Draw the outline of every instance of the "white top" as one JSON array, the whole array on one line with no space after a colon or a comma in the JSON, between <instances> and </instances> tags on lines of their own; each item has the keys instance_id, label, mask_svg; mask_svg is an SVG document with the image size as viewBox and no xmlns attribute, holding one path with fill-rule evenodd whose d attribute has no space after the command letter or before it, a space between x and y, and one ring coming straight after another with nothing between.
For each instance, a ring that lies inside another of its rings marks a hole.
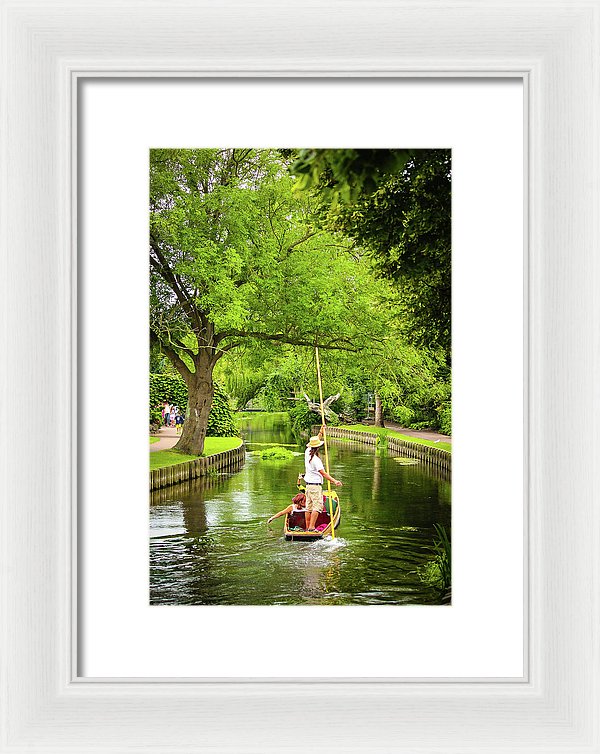
<instances>
[{"instance_id":1,"label":"white top","mask_svg":"<svg viewBox=\"0 0 600 754\"><path fill-rule=\"evenodd\" d=\"M324 469L324 465L320 458L316 454L311 461L310 458L310 453L311 449L307 448L305 452L305 483L316 484L322 484L323 478L319 471Z\"/></svg>"}]
</instances>

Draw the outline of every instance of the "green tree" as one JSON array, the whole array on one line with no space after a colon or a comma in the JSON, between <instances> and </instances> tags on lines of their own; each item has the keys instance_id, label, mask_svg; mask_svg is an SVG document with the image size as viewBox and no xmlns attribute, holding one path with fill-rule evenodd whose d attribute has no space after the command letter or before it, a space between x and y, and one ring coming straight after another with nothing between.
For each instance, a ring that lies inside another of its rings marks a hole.
<instances>
[{"instance_id":1,"label":"green tree","mask_svg":"<svg viewBox=\"0 0 600 754\"><path fill-rule=\"evenodd\" d=\"M346 253L335 236L313 226L310 199L295 197L286 161L277 150L223 149L177 150L151 150L150 163L150 317L151 341L169 358L188 386L188 419L177 447L189 454L202 452L214 389L213 371L221 356L250 342L285 343L329 349L358 350L381 330L371 308L374 284L361 260Z\"/></svg>"},{"instance_id":2,"label":"green tree","mask_svg":"<svg viewBox=\"0 0 600 754\"><path fill-rule=\"evenodd\" d=\"M371 257L376 271L396 284L400 292L399 309L405 317L408 336L417 344L432 348L443 347L449 361L451 338L451 151L442 149L421 150L303 150L291 168L300 176L299 185L316 191L324 203L327 225L346 234L354 243L363 247Z\"/></svg>"}]
</instances>

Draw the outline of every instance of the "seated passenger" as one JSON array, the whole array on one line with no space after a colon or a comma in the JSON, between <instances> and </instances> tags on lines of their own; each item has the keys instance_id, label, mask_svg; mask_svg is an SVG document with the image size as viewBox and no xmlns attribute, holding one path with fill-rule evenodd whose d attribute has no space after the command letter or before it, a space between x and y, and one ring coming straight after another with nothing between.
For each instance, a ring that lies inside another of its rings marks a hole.
<instances>
[{"instance_id":1,"label":"seated passenger","mask_svg":"<svg viewBox=\"0 0 600 754\"><path fill-rule=\"evenodd\" d=\"M275 519L287 514L295 512L306 512L305 504L306 498L304 493L299 493L292 499L292 504L283 510L275 514L268 519L266 523L270 523Z\"/></svg>"}]
</instances>

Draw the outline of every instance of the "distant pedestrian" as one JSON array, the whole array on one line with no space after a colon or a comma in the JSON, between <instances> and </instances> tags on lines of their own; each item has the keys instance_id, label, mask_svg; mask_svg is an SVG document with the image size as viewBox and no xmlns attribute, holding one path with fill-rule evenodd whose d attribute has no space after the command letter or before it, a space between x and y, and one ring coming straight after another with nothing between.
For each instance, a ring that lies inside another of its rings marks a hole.
<instances>
[{"instance_id":1,"label":"distant pedestrian","mask_svg":"<svg viewBox=\"0 0 600 754\"><path fill-rule=\"evenodd\" d=\"M179 412L178 412L175 418L177 434L181 434L184 422L184 416Z\"/></svg>"},{"instance_id":2,"label":"distant pedestrian","mask_svg":"<svg viewBox=\"0 0 600 754\"><path fill-rule=\"evenodd\" d=\"M163 415L164 419L164 426L168 427L170 424L170 420L171 406L166 400L164 406L164 411Z\"/></svg>"}]
</instances>

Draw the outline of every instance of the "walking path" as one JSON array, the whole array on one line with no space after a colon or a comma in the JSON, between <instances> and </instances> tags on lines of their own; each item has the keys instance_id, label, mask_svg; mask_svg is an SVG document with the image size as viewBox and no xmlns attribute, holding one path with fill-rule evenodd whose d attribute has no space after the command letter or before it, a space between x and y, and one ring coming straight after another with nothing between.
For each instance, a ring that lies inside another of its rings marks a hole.
<instances>
[{"instance_id":1,"label":"walking path","mask_svg":"<svg viewBox=\"0 0 600 754\"><path fill-rule=\"evenodd\" d=\"M398 424L393 422L385 421L385 427L401 433L405 435L432 441L441 441L451 443L452 437L431 431L423 430L416 430L405 428ZM373 421L365 421L361 423L373 425Z\"/></svg>"},{"instance_id":2,"label":"walking path","mask_svg":"<svg viewBox=\"0 0 600 754\"><path fill-rule=\"evenodd\" d=\"M157 434L151 436L158 436L161 438L157 442L150 445L149 448L150 452L166 450L170 449L176 444L180 437L176 432L176 428L166 427L161 427Z\"/></svg>"}]
</instances>

